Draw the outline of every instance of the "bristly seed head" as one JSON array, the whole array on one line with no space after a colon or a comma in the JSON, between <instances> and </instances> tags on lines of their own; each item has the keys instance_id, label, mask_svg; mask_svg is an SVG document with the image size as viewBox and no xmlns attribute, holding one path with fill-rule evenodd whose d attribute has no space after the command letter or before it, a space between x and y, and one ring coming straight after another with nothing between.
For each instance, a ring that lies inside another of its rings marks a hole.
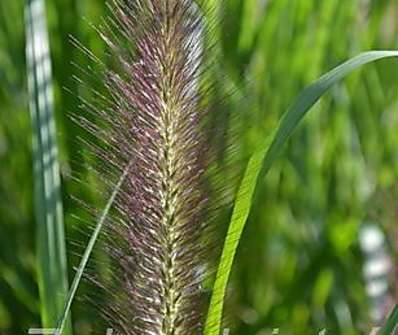
<instances>
[{"instance_id":1,"label":"bristly seed head","mask_svg":"<svg viewBox=\"0 0 398 335\"><path fill-rule=\"evenodd\" d=\"M115 204L116 212L114 220L108 224L108 250L116 265L112 290L113 300L104 314L110 324L119 334L134 335L189 335L201 333L206 303L201 286L206 268L206 243L209 239L204 236L208 220L209 194L206 175L209 165L208 143L205 130L206 109L201 92L200 77L203 68L203 18L200 10L193 0L116 0L111 4L115 19L108 21L108 32L102 35L119 66L119 70L107 70L106 86L112 98L112 106L106 111L100 111L102 119L107 125L107 130L100 132L107 149L100 154L107 169L121 171L130 164L128 175Z\"/></svg>"}]
</instances>

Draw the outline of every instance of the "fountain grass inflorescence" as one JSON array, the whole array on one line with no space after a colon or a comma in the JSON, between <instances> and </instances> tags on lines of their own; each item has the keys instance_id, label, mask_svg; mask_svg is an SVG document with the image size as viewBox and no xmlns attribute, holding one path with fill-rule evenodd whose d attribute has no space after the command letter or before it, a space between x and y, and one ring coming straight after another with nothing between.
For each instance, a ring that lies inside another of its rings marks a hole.
<instances>
[{"instance_id":1,"label":"fountain grass inflorescence","mask_svg":"<svg viewBox=\"0 0 398 335\"><path fill-rule=\"evenodd\" d=\"M103 311L108 324L119 334L178 335L198 334L202 331L206 308L206 300L202 286L207 269L210 238L208 232L211 191L208 177L212 162L209 147L206 89L202 84L201 75L206 68L204 60L203 15L199 6L193 0L126 0L112 2L111 7L114 17L108 20L106 32L101 33L117 66L106 69L106 87L111 97L110 108L99 111L101 126L88 126L104 144L97 156L102 157L102 171L128 171L121 190L115 200L116 214L107 225L107 250L115 264L112 274L112 284L105 284L113 299Z\"/></svg>"}]
</instances>

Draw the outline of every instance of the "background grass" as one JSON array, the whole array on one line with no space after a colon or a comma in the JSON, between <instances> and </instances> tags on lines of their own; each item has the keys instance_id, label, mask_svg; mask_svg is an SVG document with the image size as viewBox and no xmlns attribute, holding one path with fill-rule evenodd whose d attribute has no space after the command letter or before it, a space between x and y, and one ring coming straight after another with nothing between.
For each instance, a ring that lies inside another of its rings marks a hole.
<instances>
[{"instance_id":1,"label":"background grass","mask_svg":"<svg viewBox=\"0 0 398 335\"><path fill-rule=\"evenodd\" d=\"M227 314L233 334L258 335L270 334L273 327L280 327L282 334L313 334L326 327L334 334L365 334L370 325L369 308L362 272L364 258L359 248L358 238L361 225L369 220L378 224L386 234L390 255L397 255L397 222L398 107L397 62L387 60L354 74L319 103L289 143L287 148L256 195L255 204L243 235L234 268L228 298ZM221 12L221 56L220 77L227 76L230 86L236 88L238 98L230 99L227 108L241 115L239 127L245 131L238 151L243 160L248 157L267 133L271 133L283 111L303 87L343 60L366 49L398 49L398 3L394 0L268 0L224 0ZM35 222L33 211L33 181L25 55L23 0L0 1L0 334L26 334L26 328L40 324L36 267ZM89 95L86 89L71 79L78 72L71 63L87 66L88 60L69 43L69 35L75 36L98 56L103 56L103 45L89 23L98 24L106 10L102 0L46 0L53 67L55 106L60 146L62 181L70 267L79 263L75 254L82 251L72 243L77 239L82 245L88 237L78 233L79 229L89 231L84 220L74 221L73 216L86 218L82 208L69 198L71 193L95 202L96 184L82 187L70 178L70 170L87 181L89 173L81 162L87 161L87 156L76 143L77 136L83 136L67 117L68 112L79 113L76 94ZM95 313L89 305L79 303L74 306L75 334L88 334L96 320ZM88 79L94 86L96 79ZM78 295L84 296L85 287Z\"/></svg>"},{"instance_id":2,"label":"background grass","mask_svg":"<svg viewBox=\"0 0 398 335\"><path fill-rule=\"evenodd\" d=\"M43 327L52 329L57 322L63 306L68 289L67 276L67 266L65 244L63 208L61 197L61 187L56 130L53 99L51 62L46 17L45 2L41 0L26 0L25 5L25 14L26 56L29 99L29 107L31 116L33 165L34 179L34 196L36 224L36 245L37 261L36 266L40 298L40 313Z\"/></svg>"}]
</instances>

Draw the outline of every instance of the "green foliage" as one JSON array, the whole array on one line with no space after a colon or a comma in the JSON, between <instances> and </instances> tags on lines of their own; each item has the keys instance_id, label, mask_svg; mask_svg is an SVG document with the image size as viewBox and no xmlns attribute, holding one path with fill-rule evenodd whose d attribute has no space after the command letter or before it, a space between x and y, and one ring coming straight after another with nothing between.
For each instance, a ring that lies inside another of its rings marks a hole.
<instances>
[{"instance_id":1,"label":"green foliage","mask_svg":"<svg viewBox=\"0 0 398 335\"><path fill-rule=\"evenodd\" d=\"M380 335L394 335L398 326L398 305L396 305L391 313L391 314L388 319L387 319L380 332Z\"/></svg>"},{"instance_id":2,"label":"green foliage","mask_svg":"<svg viewBox=\"0 0 398 335\"><path fill-rule=\"evenodd\" d=\"M398 326L398 305L396 305L389 316L380 332L380 335L395 335L395 331L397 330Z\"/></svg>"},{"instance_id":3,"label":"green foliage","mask_svg":"<svg viewBox=\"0 0 398 335\"><path fill-rule=\"evenodd\" d=\"M42 326L46 328L53 328L60 316L68 288L63 213L57 143L56 142L56 129L54 116L51 65L44 0L26 0L26 39L27 71L32 129L32 142L33 156L35 212L36 216L37 258L37 268L41 310ZM67 334L71 333L70 325Z\"/></svg>"},{"instance_id":4,"label":"green foliage","mask_svg":"<svg viewBox=\"0 0 398 335\"><path fill-rule=\"evenodd\" d=\"M58 335L62 335L65 327L68 321L68 316L82 277L86 268L96 242L98 238L104 223L106 219L116 197L121 187L123 182L126 178L130 165L128 165L115 187L104 209L92 234L85 250L69 292L67 299L64 305L64 308L60 317L59 322L56 328L58 329L59 333Z\"/></svg>"},{"instance_id":5,"label":"green foliage","mask_svg":"<svg viewBox=\"0 0 398 335\"><path fill-rule=\"evenodd\" d=\"M30 123L23 91L25 87L24 45L23 2L0 2L0 9L0 144L0 291L0 334L18 334L31 325L36 323L39 307L37 297L37 291L34 278L35 261L32 254L32 250L34 246L34 235L32 213L32 194L31 190L32 178L32 166L29 143L30 135L22 136L20 134L30 134Z\"/></svg>"},{"instance_id":6,"label":"green foliage","mask_svg":"<svg viewBox=\"0 0 398 335\"><path fill-rule=\"evenodd\" d=\"M225 325L231 328L231 334L259 335L270 334L272 328L281 327L280 334L313 334L324 328L331 334L368 334L371 327L368 299L364 287L362 272L363 259L358 246L358 232L363 221L372 220L382 226L389 240L391 254L396 257L394 238L396 211L397 149L398 140L397 67L395 62L387 60L367 67L366 71L353 73L345 82L334 87L320 102L302 124L265 179L259 179L248 220L238 248L226 296ZM259 0L214 0L211 4L220 5L220 23L216 31L220 39L219 64L216 74L238 93L226 104L231 113L241 115L236 125L244 132L236 152L244 162L274 130L289 102L309 83L340 61L364 50L377 49L398 49L397 5L395 0L346 1L292 0L263 1ZM33 238L35 232L28 104L24 51L23 0L0 1L0 303L0 333L5 335L24 334L30 326L38 326L40 310L36 265L37 247ZM76 37L97 55L103 57L103 45L89 23L98 25L105 10L103 1L56 0L47 2L55 98L54 105L58 134L65 218L68 240L85 244L86 238L75 230L89 231L82 208L68 197L72 194L96 202L97 184L92 182L83 162L89 160L74 139L82 133L66 116L70 111L79 115L77 94L87 96L91 94L87 88L71 79L76 72L72 62L86 69L89 61L69 44L69 35ZM73 304L76 334L92 334L98 316L88 303ZM81 250L73 245L68 248L70 265L79 264ZM82 185L74 183L69 176L71 170L89 183ZM384 201L379 195L389 193L393 200ZM77 296L83 296L87 288L83 284ZM96 87L96 78L87 78L91 86ZM75 223L75 215L82 219Z\"/></svg>"},{"instance_id":7,"label":"green foliage","mask_svg":"<svg viewBox=\"0 0 398 335\"><path fill-rule=\"evenodd\" d=\"M251 157L247 167L235 200L234 209L224 246L213 290L212 297L205 330L205 335L218 335L221 331L221 325L223 305L227 285L236 252L241 236L252 206L252 199L258 183L258 179L264 178L267 174L272 165L282 150L283 146L302 119L311 108L333 85L359 67L376 60L391 57L398 57L398 51L375 51L362 54L346 62L324 75L318 80L307 88L301 93L282 118L271 140L267 137Z\"/></svg>"}]
</instances>

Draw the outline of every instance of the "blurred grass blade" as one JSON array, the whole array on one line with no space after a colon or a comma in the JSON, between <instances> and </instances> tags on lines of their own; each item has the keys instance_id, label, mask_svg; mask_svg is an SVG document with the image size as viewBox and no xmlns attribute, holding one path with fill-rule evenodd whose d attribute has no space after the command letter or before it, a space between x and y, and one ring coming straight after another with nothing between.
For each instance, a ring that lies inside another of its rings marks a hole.
<instances>
[{"instance_id":1,"label":"blurred grass blade","mask_svg":"<svg viewBox=\"0 0 398 335\"><path fill-rule=\"evenodd\" d=\"M398 329L398 304L397 304L392 311L386 322L382 328L380 332L380 335L394 335L396 330Z\"/></svg>"},{"instance_id":2,"label":"blurred grass blade","mask_svg":"<svg viewBox=\"0 0 398 335\"><path fill-rule=\"evenodd\" d=\"M268 138L262 143L251 157L240 185L234 207L230 224L224 246L214 286L204 332L205 335L219 335L221 330L221 326L224 298L227 285L237 247L244 227L250 212L254 193L261 179L265 177L271 166L282 150L284 144L302 119L310 109L330 87L356 69L361 66L377 60L389 57L398 57L398 51L371 51L359 55L342 64L324 75L314 83L305 88L281 119L280 123L272 137Z\"/></svg>"},{"instance_id":3,"label":"blurred grass blade","mask_svg":"<svg viewBox=\"0 0 398 335\"><path fill-rule=\"evenodd\" d=\"M27 0L25 4L26 36L26 52L28 83L33 136L32 141L34 170L35 208L37 230L37 242L38 276L41 305L42 326L46 328L53 328L61 312L66 296L68 287L67 280L67 266L64 234L63 211L61 197L59 168L53 102L52 79L48 35L46 23L44 0ZM71 334L71 328L68 328L68 334Z\"/></svg>"},{"instance_id":4,"label":"blurred grass blade","mask_svg":"<svg viewBox=\"0 0 398 335\"><path fill-rule=\"evenodd\" d=\"M126 177L130 167L130 163L125 169L123 173L115 187L109 199L91 236L80 263L75 276L70 290L59 322L57 327L58 331L58 335L62 335L66 324L71 306L78 288L80 282L94 246L105 221L115 199Z\"/></svg>"}]
</instances>

